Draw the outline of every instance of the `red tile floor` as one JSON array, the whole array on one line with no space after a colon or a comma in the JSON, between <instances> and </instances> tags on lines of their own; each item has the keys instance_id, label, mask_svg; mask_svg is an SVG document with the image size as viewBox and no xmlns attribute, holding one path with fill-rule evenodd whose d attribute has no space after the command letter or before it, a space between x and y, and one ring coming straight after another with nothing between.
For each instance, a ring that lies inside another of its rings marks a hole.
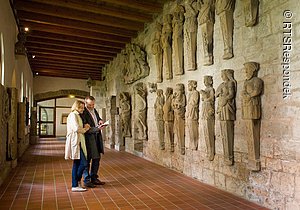
<instances>
[{"instance_id":1,"label":"red tile floor","mask_svg":"<svg viewBox=\"0 0 300 210\"><path fill-rule=\"evenodd\" d=\"M83 193L77 192L71 192L71 173L72 161L68 161L64 160L64 140L56 139L40 139L38 144L30 147L26 152L22 159L18 161L18 166L13 170L0 188L0 210L9 209L15 210L18 209L41 209L45 210L64 209L88 209L92 210L101 209L173 209L240 209L244 210L257 209L267 209L248 201L200 182L184 175L150 162L146 160L127 153L106 149L106 153L101 160L100 176L102 181L107 183L103 186L98 186Z\"/></svg>"}]
</instances>

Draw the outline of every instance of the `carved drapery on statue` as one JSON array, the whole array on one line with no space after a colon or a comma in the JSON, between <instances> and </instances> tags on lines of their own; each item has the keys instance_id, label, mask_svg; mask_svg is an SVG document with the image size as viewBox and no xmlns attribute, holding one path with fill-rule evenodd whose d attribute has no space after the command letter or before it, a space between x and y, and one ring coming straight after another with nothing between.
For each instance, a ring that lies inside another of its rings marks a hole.
<instances>
[{"instance_id":1,"label":"carved drapery on statue","mask_svg":"<svg viewBox=\"0 0 300 210\"><path fill-rule=\"evenodd\" d=\"M174 152L174 112L172 107L173 95L173 89L169 87L167 87L165 94L165 102L163 106L163 115L164 125L165 131L166 143L169 149L169 151Z\"/></svg>"},{"instance_id":2,"label":"carved drapery on statue","mask_svg":"<svg viewBox=\"0 0 300 210\"><path fill-rule=\"evenodd\" d=\"M173 42L174 58L175 56L174 63L174 74L177 75L181 75L184 73L183 68L183 35L184 15L184 7L178 4L177 5L173 14L173 19L172 23L173 29Z\"/></svg>"},{"instance_id":3,"label":"carved drapery on statue","mask_svg":"<svg viewBox=\"0 0 300 210\"><path fill-rule=\"evenodd\" d=\"M164 128L163 112L163 108L165 101L164 94L163 96L163 91L162 89L158 89L157 92L157 97L154 106L155 114L155 118L157 129L159 141L161 151L165 149L164 134L165 133Z\"/></svg>"},{"instance_id":4,"label":"carved drapery on statue","mask_svg":"<svg viewBox=\"0 0 300 210\"><path fill-rule=\"evenodd\" d=\"M218 102L217 113L219 118L221 129L221 133L223 145L224 157L224 162L228 165L232 165L234 160L234 122L236 119L236 107L235 103L236 89L237 88L235 79L234 78L234 72L231 68L222 70L221 75L223 82L218 87L216 93L216 97L218 97Z\"/></svg>"},{"instance_id":5,"label":"carved drapery on statue","mask_svg":"<svg viewBox=\"0 0 300 210\"><path fill-rule=\"evenodd\" d=\"M196 68L196 48L197 42L196 44L197 38L197 16L198 12L196 8L197 8L197 2L194 0L188 0L185 5L185 11L184 16L185 14L184 33L184 38L186 50L185 58L184 60L186 64L185 66L187 71L195 70Z\"/></svg>"},{"instance_id":6,"label":"carved drapery on statue","mask_svg":"<svg viewBox=\"0 0 300 210\"><path fill-rule=\"evenodd\" d=\"M131 103L130 94L127 92L121 92L119 97L119 101L121 110L120 116L121 114L122 137L124 138L127 137L131 137Z\"/></svg>"},{"instance_id":7,"label":"carved drapery on statue","mask_svg":"<svg viewBox=\"0 0 300 210\"><path fill-rule=\"evenodd\" d=\"M147 93L146 86L143 84L145 83L139 83L134 86L135 98L135 126L137 129L137 138L140 140L147 140L147 98Z\"/></svg>"},{"instance_id":8,"label":"carved drapery on statue","mask_svg":"<svg viewBox=\"0 0 300 210\"><path fill-rule=\"evenodd\" d=\"M206 146L208 159L211 161L214 159L215 151L215 91L213 87L213 80L212 76L204 76L204 79L205 89L200 91L202 103L201 118L202 120L203 130Z\"/></svg>"},{"instance_id":9,"label":"carved drapery on statue","mask_svg":"<svg viewBox=\"0 0 300 210\"><path fill-rule=\"evenodd\" d=\"M200 98L199 91L196 90L197 86L197 81L193 80L189 80L188 83L188 88L189 92L188 96L187 115L187 122L189 133L189 137L190 141L189 144L189 148L193 150L197 150L198 146L198 142L199 134L198 130L199 124L199 100Z\"/></svg>"},{"instance_id":10,"label":"carved drapery on statue","mask_svg":"<svg viewBox=\"0 0 300 210\"><path fill-rule=\"evenodd\" d=\"M245 26L250 27L256 25L258 16L259 4L259 0L243 0L244 7L245 25Z\"/></svg>"},{"instance_id":11,"label":"carved drapery on statue","mask_svg":"<svg viewBox=\"0 0 300 210\"><path fill-rule=\"evenodd\" d=\"M213 35L214 31L215 15L215 0L203 0L198 2L197 7L199 11L198 20L198 24L201 31L203 48L203 55L204 65L212 65L213 63Z\"/></svg>"},{"instance_id":12,"label":"carved drapery on statue","mask_svg":"<svg viewBox=\"0 0 300 210\"><path fill-rule=\"evenodd\" d=\"M184 84L178 83L180 84L176 84L175 89L173 96L172 106L174 111L174 128L175 134L177 137L179 149L182 155L186 154L185 153L185 114L186 108L185 110L186 104L186 99L184 87Z\"/></svg>"},{"instance_id":13,"label":"carved drapery on statue","mask_svg":"<svg viewBox=\"0 0 300 210\"><path fill-rule=\"evenodd\" d=\"M233 15L235 7L235 0L216 0L216 12L218 16L219 14L222 34L223 37L224 49L223 59L229 59L233 57L233 26L234 24Z\"/></svg>"},{"instance_id":14,"label":"carved drapery on statue","mask_svg":"<svg viewBox=\"0 0 300 210\"><path fill-rule=\"evenodd\" d=\"M255 62L246 62L244 66L246 77L243 88L242 93L242 117L245 121L246 125L246 133L248 149L248 169L255 171L259 171L261 166L260 161L260 139L261 105L261 96L263 89L263 81L257 77L257 72L259 69L259 64Z\"/></svg>"},{"instance_id":15,"label":"carved drapery on statue","mask_svg":"<svg viewBox=\"0 0 300 210\"><path fill-rule=\"evenodd\" d=\"M159 22L155 22L155 27L154 31L152 35L152 42L151 49L152 53L154 56L156 72L157 72L157 83L161 83L163 80L163 74L162 69L163 65L162 56L162 47L161 38L162 30L162 26Z\"/></svg>"},{"instance_id":16,"label":"carved drapery on statue","mask_svg":"<svg viewBox=\"0 0 300 210\"><path fill-rule=\"evenodd\" d=\"M135 44L131 44L126 50L123 54L124 58L124 67L123 71L124 79L125 84L130 84L136 81L149 75L150 71L149 64L148 66L146 52L139 46Z\"/></svg>"},{"instance_id":17,"label":"carved drapery on statue","mask_svg":"<svg viewBox=\"0 0 300 210\"><path fill-rule=\"evenodd\" d=\"M170 14L168 14L163 16L163 23L161 40L162 44L163 54L163 67L164 79L165 77L168 81L169 80L173 78L172 67L172 15Z\"/></svg>"}]
</instances>

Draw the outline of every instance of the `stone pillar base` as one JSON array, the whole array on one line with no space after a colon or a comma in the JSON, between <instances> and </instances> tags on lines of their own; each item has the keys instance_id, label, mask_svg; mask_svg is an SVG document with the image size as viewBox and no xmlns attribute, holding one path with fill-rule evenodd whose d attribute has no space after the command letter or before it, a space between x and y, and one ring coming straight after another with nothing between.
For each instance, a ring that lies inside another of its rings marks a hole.
<instances>
[{"instance_id":1,"label":"stone pillar base","mask_svg":"<svg viewBox=\"0 0 300 210\"><path fill-rule=\"evenodd\" d=\"M17 165L17 159L13 160L11 162L11 167L12 169L16 167Z\"/></svg>"},{"instance_id":2,"label":"stone pillar base","mask_svg":"<svg viewBox=\"0 0 300 210\"><path fill-rule=\"evenodd\" d=\"M118 151L125 151L125 146L117 145L115 145L114 149Z\"/></svg>"},{"instance_id":3,"label":"stone pillar base","mask_svg":"<svg viewBox=\"0 0 300 210\"><path fill-rule=\"evenodd\" d=\"M31 136L30 139L30 144L33 145L37 144L38 140L38 136Z\"/></svg>"},{"instance_id":4,"label":"stone pillar base","mask_svg":"<svg viewBox=\"0 0 300 210\"><path fill-rule=\"evenodd\" d=\"M250 170L255 171L260 171L261 169L261 164L260 160L248 160L247 168Z\"/></svg>"}]
</instances>

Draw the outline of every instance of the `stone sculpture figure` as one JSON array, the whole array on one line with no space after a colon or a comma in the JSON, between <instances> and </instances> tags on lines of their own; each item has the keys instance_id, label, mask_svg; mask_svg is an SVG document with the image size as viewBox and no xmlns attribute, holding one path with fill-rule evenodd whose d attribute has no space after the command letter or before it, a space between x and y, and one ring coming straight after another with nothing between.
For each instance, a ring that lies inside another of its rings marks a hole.
<instances>
[{"instance_id":1,"label":"stone sculpture figure","mask_svg":"<svg viewBox=\"0 0 300 210\"><path fill-rule=\"evenodd\" d=\"M185 27L184 34L184 40L186 43L186 57L185 61L186 63L186 67L188 71L195 70L196 68L196 50L197 30L197 16L198 12L196 8L197 1L193 0L188 0L185 7L185 11L184 16L185 14L185 18L184 29Z\"/></svg>"},{"instance_id":2,"label":"stone sculpture figure","mask_svg":"<svg viewBox=\"0 0 300 210\"><path fill-rule=\"evenodd\" d=\"M244 10L245 22L245 26L250 27L256 25L257 21L259 6L259 0L245 0L243 1L244 5Z\"/></svg>"},{"instance_id":3,"label":"stone sculpture figure","mask_svg":"<svg viewBox=\"0 0 300 210\"><path fill-rule=\"evenodd\" d=\"M177 137L179 148L183 156L185 153L185 115L186 99L184 87L184 84L178 83L180 84L176 84L175 91L173 96L173 100L172 105L174 112L174 121L175 133Z\"/></svg>"},{"instance_id":4,"label":"stone sculpture figure","mask_svg":"<svg viewBox=\"0 0 300 210\"><path fill-rule=\"evenodd\" d=\"M200 91L202 103L201 117L203 125L203 129L206 146L208 159L211 161L214 159L215 151L215 91L213 87L213 77L211 76L204 76L204 79L205 89Z\"/></svg>"},{"instance_id":5,"label":"stone sculpture figure","mask_svg":"<svg viewBox=\"0 0 300 210\"><path fill-rule=\"evenodd\" d=\"M233 76L234 72L232 69L225 69L221 71L221 76L223 81L218 87L216 93L216 97L218 97L218 103L217 112L220 122L222 141L223 142L224 160L225 164L229 165L233 165L234 156L233 152L234 144L234 122L236 118L236 107L235 103L236 89L236 82Z\"/></svg>"},{"instance_id":6,"label":"stone sculpture figure","mask_svg":"<svg viewBox=\"0 0 300 210\"><path fill-rule=\"evenodd\" d=\"M163 52L163 71L166 79L169 80L173 78L172 67L172 15L170 14L168 14L163 16L163 23L161 40L162 44Z\"/></svg>"},{"instance_id":7,"label":"stone sculpture figure","mask_svg":"<svg viewBox=\"0 0 300 210\"><path fill-rule=\"evenodd\" d=\"M18 90L15 88L7 88L9 108L8 127L7 146L7 157L9 160L13 160L17 159L18 155L18 139L17 135L18 127L17 129L18 113Z\"/></svg>"},{"instance_id":8,"label":"stone sculpture figure","mask_svg":"<svg viewBox=\"0 0 300 210\"><path fill-rule=\"evenodd\" d=\"M189 92L188 96L187 115L187 122L189 133L190 143L189 145L191 150L197 150L198 146L198 142L199 134L198 130L199 128L199 100L200 98L199 91L196 90L197 86L197 81L193 80L189 80L188 83L188 88Z\"/></svg>"},{"instance_id":9,"label":"stone sculpture figure","mask_svg":"<svg viewBox=\"0 0 300 210\"><path fill-rule=\"evenodd\" d=\"M235 0L216 0L216 10L217 16L218 14L220 18L220 22L222 33L224 46L224 50L223 59L229 59L233 57L233 16L235 4Z\"/></svg>"},{"instance_id":10,"label":"stone sculpture figure","mask_svg":"<svg viewBox=\"0 0 300 210\"><path fill-rule=\"evenodd\" d=\"M246 76L246 80L245 80L242 92L242 117L246 123L246 131L248 150L248 169L255 171L260 171L260 130L261 108L261 96L263 89L263 81L257 77L257 73L259 69L259 64L255 62L248 62L244 64Z\"/></svg>"},{"instance_id":11,"label":"stone sculpture figure","mask_svg":"<svg viewBox=\"0 0 300 210\"><path fill-rule=\"evenodd\" d=\"M15 45L15 54L18 55L26 55L26 50L25 45L27 37L27 34L24 32L19 32L17 36L18 40Z\"/></svg>"},{"instance_id":12,"label":"stone sculpture figure","mask_svg":"<svg viewBox=\"0 0 300 210\"><path fill-rule=\"evenodd\" d=\"M151 47L152 53L154 56L155 64L157 75L157 83L161 83L163 80L162 68L163 64L162 59L162 49L161 42L162 26L159 22L155 22L155 30L152 35L152 45Z\"/></svg>"},{"instance_id":13,"label":"stone sculpture figure","mask_svg":"<svg viewBox=\"0 0 300 210\"><path fill-rule=\"evenodd\" d=\"M172 107L173 95L173 89L169 87L167 87L165 94L165 102L163 106L163 116L165 131L166 137L166 141L169 146L169 150L172 152L174 152L174 112Z\"/></svg>"},{"instance_id":14,"label":"stone sculpture figure","mask_svg":"<svg viewBox=\"0 0 300 210\"><path fill-rule=\"evenodd\" d=\"M130 96L128 92L121 92L120 95L120 99L119 97L120 102L121 114L120 112L121 117L121 121L122 133L123 138L127 137L131 137L131 103Z\"/></svg>"},{"instance_id":15,"label":"stone sculpture figure","mask_svg":"<svg viewBox=\"0 0 300 210\"><path fill-rule=\"evenodd\" d=\"M198 24L201 31L203 47L203 56L204 64L205 66L212 65L213 63L213 35L214 31L215 15L215 0L200 0L197 5L198 5L199 14L198 17Z\"/></svg>"},{"instance_id":16,"label":"stone sculpture figure","mask_svg":"<svg viewBox=\"0 0 300 210\"><path fill-rule=\"evenodd\" d=\"M124 70L123 68L124 80L125 84L130 84L136 81L149 75L150 71L149 65L148 65L146 57L146 52L139 46L135 44L131 44L127 49L126 51L122 53L124 57Z\"/></svg>"},{"instance_id":17,"label":"stone sculpture figure","mask_svg":"<svg viewBox=\"0 0 300 210\"><path fill-rule=\"evenodd\" d=\"M173 42L174 58L175 56L174 63L174 74L177 75L181 75L184 73L183 68L183 34L184 14L184 7L178 4L177 3L173 16L173 20L172 24L173 28Z\"/></svg>"},{"instance_id":18,"label":"stone sculpture figure","mask_svg":"<svg viewBox=\"0 0 300 210\"><path fill-rule=\"evenodd\" d=\"M164 134L164 125L163 112L163 108L165 101L164 94L163 96L163 91L162 89L158 89L157 92L157 97L154 105L155 113L155 118L158 134L158 136L160 144L160 149L163 150L165 149Z\"/></svg>"},{"instance_id":19,"label":"stone sculpture figure","mask_svg":"<svg viewBox=\"0 0 300 210\"><path fill-rule=\"evenodd\" d=\"M146 89L143 83L139 83L134 86L135 93L135 112L136 116L135 120L135 124L137 128L138 135L138 139L143 140L147 140L147 127L146 118L147 110L146 93L147 95Z\"/></svg>"}]
</instances>

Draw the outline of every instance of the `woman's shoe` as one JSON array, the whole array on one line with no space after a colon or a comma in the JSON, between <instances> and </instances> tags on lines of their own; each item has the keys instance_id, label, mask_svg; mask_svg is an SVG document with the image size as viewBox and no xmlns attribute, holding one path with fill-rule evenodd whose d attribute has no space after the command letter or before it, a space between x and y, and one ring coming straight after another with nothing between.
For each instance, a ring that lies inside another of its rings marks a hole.
<instances>
[{"instance_id":1,"label":"woman's shoe","mask_svg":"<svg viewBox=\"0 0 300 210\"><path fill-rule=\"evenodd\" d=\"M72 187L72 192L83 192L87 190L88 189L83 188L78 186L79 187Z\"/></svg>"}]
</instances>

